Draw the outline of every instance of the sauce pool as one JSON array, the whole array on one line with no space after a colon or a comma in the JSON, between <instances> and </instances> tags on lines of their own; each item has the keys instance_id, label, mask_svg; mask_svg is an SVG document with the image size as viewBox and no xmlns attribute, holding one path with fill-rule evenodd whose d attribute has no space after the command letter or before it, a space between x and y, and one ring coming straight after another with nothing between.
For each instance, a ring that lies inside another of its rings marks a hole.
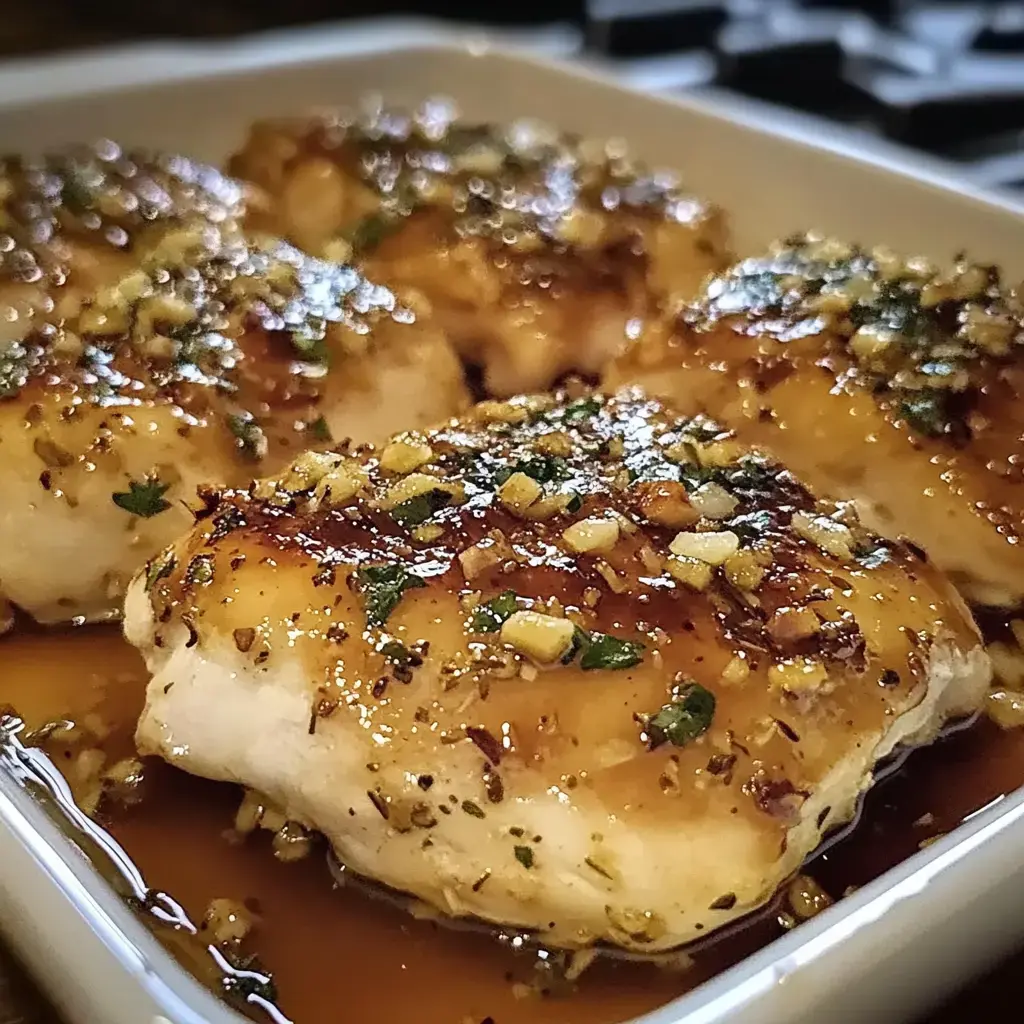
<instances>
[{"instance_id":1,"label":"sauce pool","mask_svg":"<svg viewBox=\"0 0 1024 1024\"><path fill-rule=\"evenodd\" d=\"M701 945L685 970L601 959L586 970L571 991L542 996L523 986L536 980L534 956L516 952L477 933L452 931L334 882L318 845L305 860L287 864L274 859L266 835L232 842L227 836L242 794L237 787L191 777L158 761L147 761L143 801L132 807L104 803L99 819L134 860L150 887L170 894L199 923L211 899L227 898L244 904L255 916L256 926L244 945L275 978L281 1011L299 1024L336 1024L340 1007L354 1024L391 1024L403 1020L432 1024L616 1024L664 1004L783 933L779 903L773 904L727 935ZM865 883L916 851L923 841L954 828L965 817L1024 782L1024 735L983 720L917 753L869 794L857 830L811 862L806 871L834 898ZM4 667L0 704L13 706L31 729L56 719L101 721L109 731L101 745L110 763L132 752L131 735L143 701L146 674L140 659L114 627L93 627L63 632L18 632L0 640ZM181 958L180 939L170 944Z\"/></svg>"}]
</instances>

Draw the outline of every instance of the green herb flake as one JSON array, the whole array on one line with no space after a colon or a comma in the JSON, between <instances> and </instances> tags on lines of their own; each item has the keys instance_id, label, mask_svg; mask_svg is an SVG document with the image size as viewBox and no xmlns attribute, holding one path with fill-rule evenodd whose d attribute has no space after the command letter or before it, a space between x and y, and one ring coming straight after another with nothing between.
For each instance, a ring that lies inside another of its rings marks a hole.
<instances>
[{"instance_id":1,"label":"green herb flake","mask_svg":"<svg viewBox=\"0 0 1024 1024\"><path fill-rule=\"evenodd\" d=\"M184 575L185 584L196 585L205 585L211 582L214 576L214 561L212 555L197 555L189 562Z\"/></svg>"},{"instance_id":2,"label":"green herb flake","mask_svg":"<svg viewBox=\"0 0 1024 1024\"><path fill-rule=\"evenodd\" d=\"M517 845L513 847L516 860L527 870L532 869L534 865L534 851L530 847L523 845Z\"/></svg>"},{"instance_id":3,"label":"green herb flake","mask_svg":"<svg viewBox=\"0 0 1024 1024\"><path fill-rule=\"evenodd\" d=\"M168 551L154 558L147 564L145 579L145 590L150 592L160 579L170 576L174 569L176 562L175 556Z\"/></svg>"},{"instance_id":4,"label":"green herb flake","mask_svg":"<svg viewBox=\"0 0 1024 1024\"><path fill-rule=\"evenodd\" d=\"M599 413L602 407L602 403L596 396L577 400L566 406L563 413L563 420L567 423L577 423L585 419L591 418Z\"/></svg>"},{"instance_id":5,"label":"green herb flake","mask_svg":"<svg viewBox=\"0 0 1024 1024\"><path fill-rule=\"evenodd\" d=\"M461 805L463 812L473 817L482 819L486 817L485 813L475 802L468 800L464 800Z\"/></svg>"},{"instance_id":6,"label":"green herb flake","mask_svg":"<svg viewBox=\"0 0 1024 1024\"><path fill-rule=\"evenodd\" d=\"M590 644L591 640L590 634L577 625L575 626L571 644L568 650L561 658L561 663L567 665L571 663L580 651L585 649Z\"/></svg>"},{"instance_id":7,"label":"green herb flake","mask_svg":"<svg viewBox=\"0 0 1024 1024\"><path fill-rule=\"evenodd\" d=\"M633 667L640 663L645 645L639 642L624 640L606 634L594 633L587 636L579 666L584 670L607 669L619 670Z\"/></svg>"},{"instance_id":8,"label":"green herb flake","mask_svg":"<svg viewBox=\"0 0 1024 1024\"><path fill-rule=\"evenodd\" d=\"M654 749L666 742L678 747L684 746L707 731L713 719L716 706L716 699L713 693L698 683L690 683L681 688L671 703L663 706L661 710L648 719L645 728L649 741L649 749Z\"/></svg>"},{"instance_id":9,"label":"green herb flake","mask_svg":"<svg viewBox=\"0 0 1024 1024\"><path fill-rule=\"evenodd\" d=\"M564 458L557 456L542 456L534 458L521 459L511 466L506 466L496 472L494 478L496 486L502 486L515 472L523 473L542 484L565 479L569 476L568 464Z\"/></svg>"},{"instance_id":10,"label":"green herb flake","mask_svg":"<svg viewBox=\"0 0 1024 1024\"><path fill-rule=\"evenodd\" d=\"M498 631L506 620L517 610L517 594L512 590L506 590L501 594L480 605L474 610L470 628L475 632L485 633Z\"/></svg>"},{"instance_id":11,"label":"green herb flake","mask_svg":"<svg viewBox=\"0 0 1024 1024\"><path fill-rule=\"evenodd\" d=\"M148 476L141 482L130 480L128 492L114 492L111 497L115 505L131 514L144 518L149 518L168 510L172 506L163 496L170 488L170 484L163 484L155 476Z\"/></svg>"},{"instance_id":12,"label":"green herb flake","mask_svg":"<svg viewBox=\"0 0 1024 1024\"><path fill-rule=\"evenodd\" d=\"M440 488L433 488L400 503L390 510L390 515L396 522L405 527L418 526L425 522L433 515L450 504L453 499L452 494L447 490Z\"/></svg>"},{"instance_id":13,"label":"green herb flake","mask_svg":"<svg viewBox=\"0 0 1024 1024\"><path fill-rule=\"evenodd\" d=\"M397 606L406 590L426 587L425 581L419 576L411 573L402 566L396 565L372 566L357 570L356 576L363 599L368 626L382 626Z\"/></svg>"},{"instance_id":14,"label":"green herb flake","mask_svg":"<svg viewBox=\"0 0 1024 1024\"><path fill-rule=\"evenodd\" d=\"M327 422L322 415L307 425L307 430L310 437L314 440L321 442L331 442L333 437Z\"/></svg>"},{"instance_id":15,"label":"green herb flake","mask_svg":"<svg viewBox=\"0 0 1024 1024\"><path fill-rule=\"evenodd\" d=\"M253 416L249 412L236 415L228 415L227 424L233 435L237 438L239 447L246 457L254 461L261 461L267 453L268 443L265 433Z\"/></svg>"}]
</instances>

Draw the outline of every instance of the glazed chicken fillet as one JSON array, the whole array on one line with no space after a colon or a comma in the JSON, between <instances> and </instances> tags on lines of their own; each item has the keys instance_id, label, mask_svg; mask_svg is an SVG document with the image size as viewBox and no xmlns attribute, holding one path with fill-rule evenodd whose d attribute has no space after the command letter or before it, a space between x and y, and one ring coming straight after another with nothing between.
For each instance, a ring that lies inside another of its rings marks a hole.
<instances>
[{"instance_id":1,"label":"glazed chicken fillet","mask_svg":"<svg viewBox=\"0 0 1024 1024\"><path fill-rule=\"evenodd\" d=\"M637 383L688 413L707 412L751 442L769 449L820 493L855 500L863 521L885 536L903 536L919 546L977 604L1012 606L1024 600L1024 347L1024 308L1018 295L1001 287L996 269L961 262L943 274L924 260L902 260L882 249L869 252L808 235L780 243L764 256L746 259L711 281L702 297L668 330L652 326L606 373L608 387Z\"/></svg>"},{"instance_id":2,"label":"glazed chicken fillet","mask_svg":"<svg viewBox=\"0 0 1024 1024\"><path fill-rule=\"evenodd\" d=\"M0 596L42 622L100 618L118 612L127 581L149 557L188 527L198 484L248 481L261 466L272 472L304 448L328 446L333 439L373 440L453 414L466 404L461 368L440 333L424 324L387 289L371 283L353 269L308 257L289 245L241 231L246 196L241 185L185 158L131 155L105 144L35 163L10 160L0 166ZM421 386L428 371L435 386Z\"/></svg>"},{"instance_id":3,"label":"glazed chicken fillet","mask_svg":"<svg viewBox=\"0 0 1024 1024\"><path fill-rule=\"evenodd\" d=\"M460 123L446 105L432 101L413 117L388 109L360 116L257 123L244 149L231 161L232 172L258 185L269 199L265 210L254 205L249 221L320 255L355 259L369 275L392 286L407 300L425 302L466 359L482 368L488 394L501 396L546 388L567 372L595 374L625 345L632 319L649 315L653 304L692 298L707 273L724 267L724 225L719 212L682 191L668 174L653 174L633 164L618 145L591 145L524 121L501 127Z\"/></svg>"},{"instance_id":4,"label":"glazed chicken fillet","mask_svg":"<svg viewBox=\"0 0 1024 1024\"><path fill-rule=\"evenodd\" d=\"M241 783L299 823L324 833L347 868L450 914L532 930L545 942L575 948L603 942L641 955L667 950L712 931L763 903L831 829L849 820L877 762L899 747L930 741L947 719L976 709L988 682L988 662L971 619L944 577L899 544L883 542L860 527L848 507L817 503L787 471L704 419L677 419L656 402L627 391L613 398L562 394L485 403L444 427L398 436L379 452L304 454L285 473L213 498L194 530L152 561L129 589L125 629L153 673L137 734L140 749L198 775Z\"/></svg>"}]
</instances>

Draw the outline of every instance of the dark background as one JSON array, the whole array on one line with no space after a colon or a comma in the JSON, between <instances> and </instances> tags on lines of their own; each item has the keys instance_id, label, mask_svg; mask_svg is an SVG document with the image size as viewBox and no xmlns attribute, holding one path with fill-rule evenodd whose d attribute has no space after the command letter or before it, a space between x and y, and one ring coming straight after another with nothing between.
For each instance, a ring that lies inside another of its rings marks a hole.
<instances>
[{"instance_id":1,"label":"dark background","mask_svg":"<svg viewBox=\"0 0 1024 1024\"><path fill-rule=\"evenodd\" d=\"M133 39L213 37L258 29L376 15L431 14L480 23L512 25L571 24L580 29L581 47L592 56L606 57L634 75L652 71L660 88L671 89L711 83L854 123L888 137L958 161L978 183L1024 188L1024 3L936 2L925 0L561 0L509 3L494 2L400 3L359 0L154 0L93 5L84 0L31 0L16 7L8 0L0 24L0 53L16 54Z\"/></svg>"},{"instance_id":2,"label":"dark background","mask_svg":"<svg viewBox=\"0 0 1024 1024\"><path fill-rule=\"evenodd\" d=\"M190 0L107 0L101 7L82 0L7 0L0 16L0 58L137 40L206 38L356 17L427 14L482 24L513 26L571 25L579 29L579 52L606 59L632 80L669 92L709 83L849 123L961 164L964 173L980 184L1024 189L1024 3L936 2L904 0L550 0L546 3L392 3L363 0ZM1015 1019L1021 1016L1018 978L1024 973L1024 953L944 1007L929 1024L961 1024L974 1019ZM57 1019L0 947L0 1024L50 1024Z\"/></svg>"}]
</instances>

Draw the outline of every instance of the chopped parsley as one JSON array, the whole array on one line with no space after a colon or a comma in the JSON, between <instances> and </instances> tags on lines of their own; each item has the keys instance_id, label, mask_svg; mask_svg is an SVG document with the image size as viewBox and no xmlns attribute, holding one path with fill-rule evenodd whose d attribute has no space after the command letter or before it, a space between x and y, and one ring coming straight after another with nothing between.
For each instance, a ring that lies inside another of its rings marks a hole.
<instances>
[{"instance_id":1,"label":"chopped parsley","mask_svg":"<svg viewBox=\"0 0 1024 1024\"><path fill-rule=\"evenodd\" d=\"M325 418L322 415L307 425L307 429L310 437L317 441L325 442L329 442L333 440L332 434Z\"/></svg>"},{"instance_id":2,"label":"chopped parsley","mask_svg":"<svg viewBox=\"0 0 1024 1024\"><path fill-rule=\"evenodd\" d=\"M475 802L468 800L464 800L461 805L463 812L473 817L482 819L486 817L485 813Z\"/></svg>"},{"instance_id":3,"label":"chopped parsley","mask_svg":"<svg viewBox=\"0 0 1024 1024\"><path fill-rule=\"evenodd\" d=\"M574 401L566 406L563 412L563 420L567 423L575 423L592 417L599 413L602 407L602 403L598 398L589 397Z\"/></svg>"},{"instance_id":4,"label":"chopped parsley","mask_svg":"<svg viewBox=\"0 0 1024 1024\"><path fill-rule=\"evenodd\" d=\"M625 669L641 663L644 645L636 641L623 640L610 635L598 633L587 634L578 629L576 638L583 650L580 660L580 666L583 670L606 669Z\"/></svg>"},{"instance_id":5,"label":"chopped parsley","mask_svg":"<svg viewBox=\"0 0 1024 1024\"><path fill-rule=\"evenodd\" d=\"M534 852L531 847L523 845L517 845L513 847L516 860L526 869L532 869L534 865Z\"/></svg>"},{"instance_id":6,"label":"chopped parsley","mask_svg":"<svg viewBox=\"0 0 1024 1024\"><path fill-rule=\"evenodd\" d=\"M115 505L131 514L144 518L149 518L168 510L172 505L162 496L170 489L170 484L163 484L154 476L148 476L141 482L130 480L128 492L114 492L111 497Z\"/></svg>"},{"instance_id":7,"label":"chopped parsley","mask_svg":"<svg viewBox=\"0 0 1024 1024\"><path fill-rule=\"evenodd\" d=\"M433 488L402 502L390 510L391 517L401 525L407 527L420 525L430 518L433 514L448 506L453 499L451 492L442 488Z\"/></svg>"},{"instance_id":8,"label":"chopped parsley","mask_svg":"<svg viewBox=\"0 0 1024 1024\"><path fill-rule=\"evenodd\" d=\"M145 588L148 593L160 579L168 577L173 572L176 562L175 555L166 552L154 558L147 565L145 579Z\"/></svg>"},{"instance_id":9,"label":"chopped parsley","mask_svg":"<svg viewBox=\"0 0 1024 1024\"><path fill-rule=\"evenodd\" d=\"M249 412L236 415L228 415L227 420L229 428L238 441L238 446L246 457L254 461L261 461L267 453L268 443L265 433L253 416Z\"/></svg>"},{"instance_id":10,"label":"chopped parsley","mask_svg":"<svg viewBox=\"0 0 1024 1024\"><path fill-rule=\"evenodd\" d=\"M506 590L501 594L480 605L474 610L471 622L471 627L474 632L497 632L503 624L517 609L517 594L512 590Z\"/></svg>"},{"instance_id":11,"label":"chopped parsley","mask_svg":"<svg viewBox=\"0 0 1024 1024\"><path fill-rule=\"evenodd\" d=\"M565 459L559 456L540 456L535 458L521 459L512 465L503 467L496 472L494 478L495 483L498 487L503 484L515 473L523 473L542 484L565 479L569 476L568 464Z\"/></svg>"},{"instance_id":12,"label":"chopped parsley","mask_svg":"<svg viewBox=\"0 0 1024 1024\"><path fill-rule=\"evenodd\" d=\"M187 584L205 585L212 581L214 574L214 561L212 555L196 555L189 563L185 571L184 579Z\"/></svg>"},{"instance_id":13,"label":"chopped parsley","mask_svg":"<svg viewBox=\"0 0 1024 1024\"><path fill-rule=\"evenodd\" d=\"M713 693L697 683L690 683L681 688L671 702L647 720L645 728L649 741L649 749L654 749L666 742L678 747L684 746L704 733L710 727L716 709L716 699Z\"/></svg>"},{"instance_id":14,"label":"chopped parsley","mask_svg":"<svg viewBox=\"0 0 1024 1024\"><path fill-rule=\"evenodd\" d=\"M405 590L425 587L425 582L421 577L410 572L400 565L394 564L381 566L371 566L357 570L356 575L363 599L368 625L373 626L383 625L400 601Z\"/></svg>"}]
</instances>

